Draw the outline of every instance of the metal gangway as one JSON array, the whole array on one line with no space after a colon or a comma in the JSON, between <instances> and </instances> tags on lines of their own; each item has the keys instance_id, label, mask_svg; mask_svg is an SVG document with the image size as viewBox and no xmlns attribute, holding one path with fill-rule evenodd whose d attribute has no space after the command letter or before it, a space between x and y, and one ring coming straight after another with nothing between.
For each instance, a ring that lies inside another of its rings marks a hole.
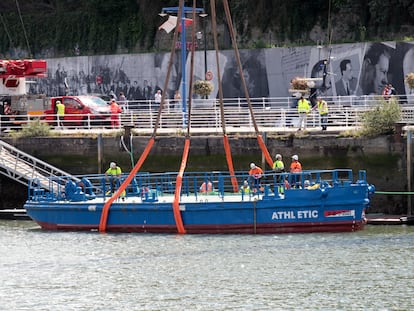
<instances>
[{"instance_id":1,"label":"metal gangway","mask_svg":"<svg viewBox=\"0 0 414 311\"><path fill-rule=\"evenodd\" d=\"M33 185L34 184L43 189L49 189L56 193L63 190L68 180L74 181L77 185L81 180L80 179L47 163L28 154L1 140L0 141L0 173L18 182L27 186L29 182Z\"/></svg>"}]
</instances>

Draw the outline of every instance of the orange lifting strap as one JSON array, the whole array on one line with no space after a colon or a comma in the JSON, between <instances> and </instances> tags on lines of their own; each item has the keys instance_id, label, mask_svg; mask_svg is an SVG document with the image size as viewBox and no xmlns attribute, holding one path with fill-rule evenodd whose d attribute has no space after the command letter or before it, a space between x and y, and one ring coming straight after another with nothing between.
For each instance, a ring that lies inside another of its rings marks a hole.
<instances>
[{"instance_id":1,"label":"orange lifting strap","mask_svg":"<svg viewBox=\"0 0 414 311\"><path fill-rule=\"evenodd\" d=\"M111 204L118 198L131 182L135 175L141 167L143 163L148 155L154 143L155 139L153 136L149 141L145 149L137 163L131 171L128 176L109 200L105 204L102 211L99 227L99 232L104 232L106 231L108 215Z\"/></svg>"},{"instance_id":2,"label":"orange lifting strap","mask_svg":"<svg viewBox=\"0 0 414 311\"><path fill-rule=\"evenodd\" d=\"M179 205L181 191L183 174L185 170L189 152L190 143L190 139L187 137L185 141L185 143L181 164L180 169L178 174L176 178L176 186L174 195L173 208L174 216L176 223L177 229L179 234L185 234L186 232L183 224L180 210Z\"/></svg>"}]
</instances>

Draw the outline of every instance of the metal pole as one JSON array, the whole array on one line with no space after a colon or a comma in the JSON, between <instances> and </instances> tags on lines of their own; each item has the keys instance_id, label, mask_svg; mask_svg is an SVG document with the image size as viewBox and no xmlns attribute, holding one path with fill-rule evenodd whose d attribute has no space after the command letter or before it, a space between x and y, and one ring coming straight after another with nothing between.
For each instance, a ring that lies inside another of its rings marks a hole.
<instances>
[{"instance_id":1,"label":"metal pole","mask_svg":"<svg viewBox=\"0 0 414 311\"><path fill-rule=\"evenodd\" d=\"M103 138L101 133L99 133L97 139L98 163L98 174L100 174L102 173L103 159Z\"/></svg>"},{"instance_id":2,"label":"metal pole","mask_svg":"<svg viewBox=\"0 0 414 311\"><path fill-rule=\"evenodd\" d=\"M207 68L207 50L206 46L207 42L206 37L206 20L205 22L206 17L204 17L203 20L203 26L204 44L204 75L204 79L206 79L206 74L208 69ZM205 95L205 99L208 99L208 95Z\"/></svg>"},{"instance_id":3,"label":"metal pole","mask_svg":"<svg viewBox=\"0 0 414 311\"><path fill-rule=\"evenodd\" d=\"M207 46L206 24L206 20L205 22L206 17L204 17L203 20L203 25L204 43L204 67L205 71L204 74L206 74L208 70L207 61ZM203 7L204 5L204 0L203 2Z\"/></svg>"},{"instance_id":4,"label":"metal pole","mask_svg":"<svg viewBox=\"0 0 414 311\"><path fill-rule=\"evenodd\" d=\"M181 94L182 100L182 128L186 128L186 97L187 99L186 92L186 36L185 19L184 21L185 16L185 12L184 8L183 8L181 16L181 51L182 73L182 96Z\"/></svg>"},{"instance_id":5,"label":"metal pole","mask_svg":"<svg viewBox=\"0 0 414 311\"><path fill-rule=\"evenodd\" d=\"M186 33L185 20L186 12L193 12L193 8L183 6L181 13L181 72L181 84L182 112L183 116L182 117L182 125L185 129L187 125L187 110L186 105L187 101L186 69ZM164 14L160 16L165 16L165 13L174 13L178 14L179 10L179 7L166 7L162 9L162 14ZM200 13L203 12L204 14L204 9L196 8L195 11Z\"/></svg>"},{"instance_id":6,"label":"metal pole","mask_svg":"<svg viewBox=\"0 0 414 311\"><path fill-rule=\"evenodd\" d=\"M411 216L412 206L411 192L412 190L412 169L411 165L412 153L412 130L408 128L407 133L407 178L408 190L407 188L409 195L408 194L407 209L407 216Z\"/></svg>"}]
</instances>

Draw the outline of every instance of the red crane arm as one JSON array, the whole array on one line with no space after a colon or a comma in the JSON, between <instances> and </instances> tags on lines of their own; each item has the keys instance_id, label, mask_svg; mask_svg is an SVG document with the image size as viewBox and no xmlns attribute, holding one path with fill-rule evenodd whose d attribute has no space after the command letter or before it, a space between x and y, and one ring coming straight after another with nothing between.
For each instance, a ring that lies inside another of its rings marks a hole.
<instances>
[{"instance_id":1,"label":"red crane arm","mask_svg":"<svg viewBox=\"0 0 414 311\"><path fill-rule=\"evenodd\" d=\"M47 69L46 62L45 60L0 60L0 78L7 78L14 77L12 78L34 77L45 77Z\"/></svg>"}]
</instances>

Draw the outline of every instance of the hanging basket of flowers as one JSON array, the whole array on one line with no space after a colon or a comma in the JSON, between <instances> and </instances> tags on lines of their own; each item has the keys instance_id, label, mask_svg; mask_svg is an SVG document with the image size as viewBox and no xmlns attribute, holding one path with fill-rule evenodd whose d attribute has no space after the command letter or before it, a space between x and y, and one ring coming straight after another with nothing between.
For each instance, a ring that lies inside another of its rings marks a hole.
<instances>
[{"instance_id":1,"label":"hanging basket of flowers","mask_svg":"<svg viewBox=\"0 0 414 311\"><path fill-rule=\"evenodd\" d=\"M293 78L291 81L289 92L294 93L303 93L301 94L307 93L309 92L309 88L314 87L314 82L309 79L298 77Z\"/></svg>"},{"instance_id":2,"label":"hanging basket of flowers","mask_svg":"<svg viewBox=\"0 0 414 311\"><path fill-rule=\"evenodd\" d=\"M196 80L193 86L193 90L195 94L202 96L209 96L212 92L214 88L213 84L209 81L205 80Z\"/></svg>"},{"instance_id":3,"label":"hanging basket of flowers","mask_svg":"<svg viewBox=\"0 0 414 311\"><path fill-rule=\"evenodd\" d=\"M408 73L405 77L405 82L409 87L410 89L414 89L414 73Z\"/></svg>"}]
</instances>

